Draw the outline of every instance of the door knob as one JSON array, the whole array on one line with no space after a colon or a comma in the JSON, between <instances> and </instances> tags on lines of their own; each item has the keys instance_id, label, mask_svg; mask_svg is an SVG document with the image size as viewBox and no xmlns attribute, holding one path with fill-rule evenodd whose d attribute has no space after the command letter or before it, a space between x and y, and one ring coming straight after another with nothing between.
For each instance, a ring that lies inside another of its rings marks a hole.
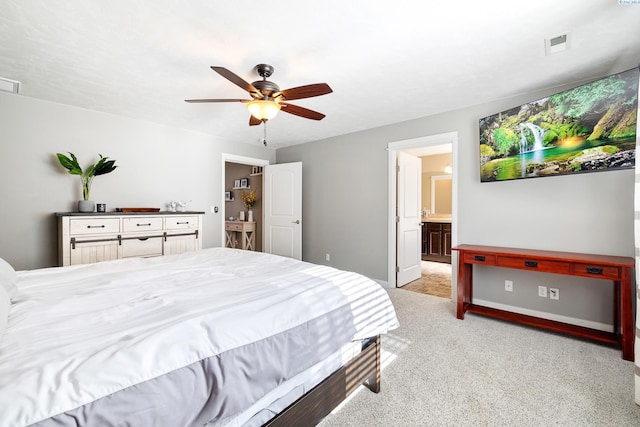
<instances>
[{"instance_id":1,"label":"door knob","mask_svg":"<svg viewBox=\"0 0 640 427\"><path fill-rule=\"evenodd\" d=\"M300 220L296 220L294 221L291 222L295 224L300 224Z\"/></svg>"}]
</instances>

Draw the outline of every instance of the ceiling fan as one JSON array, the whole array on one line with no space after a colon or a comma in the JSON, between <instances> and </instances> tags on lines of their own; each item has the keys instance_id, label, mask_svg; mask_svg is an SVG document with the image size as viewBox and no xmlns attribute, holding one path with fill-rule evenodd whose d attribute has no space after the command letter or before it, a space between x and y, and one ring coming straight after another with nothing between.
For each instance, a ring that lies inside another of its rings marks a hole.
<instances>
[{"instance_id":1,"label":"ceiling fan","mask_svg":"<svg viewBox=\"0 0 640 427\"><path fill-rule=\"evenodd\" d=\"M258 64L255 69L262 80L255 81L251 84L224 67L216 66L210 66L213 70L225 78L248 92L252 99L190 99L184 101L192 103L227 102L237 102L246 103L251 115L249 122L250 126L258 125L271 119L281 110L290 114L313 120L320 120L324 118L324 114L305 108L291 104L287 101L319 96L331 93L332 89L325 83L312 84L281 90L277 84L266 79L274 73L274 67L267 64Z\"/></svg>"}]
</instances>

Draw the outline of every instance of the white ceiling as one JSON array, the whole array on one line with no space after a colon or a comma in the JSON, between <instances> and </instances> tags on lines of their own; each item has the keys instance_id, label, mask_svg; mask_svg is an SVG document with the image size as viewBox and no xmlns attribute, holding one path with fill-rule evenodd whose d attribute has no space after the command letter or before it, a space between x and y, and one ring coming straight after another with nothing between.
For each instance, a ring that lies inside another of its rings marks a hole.
<instances>
[{"instance_id":1,"label":"white ceiling","mask_svg":"<svg viewBox=\"0 0 640 427\"><path fill-rule=\"evenodd\" d=\"M269 147L277 148L399 122L563 84L580 82L633 68L640 64L640 5L619 5L617 0L540 0L525 2L509 0L408 1L282 0L278 1L148 0L2 0L0 19L0 77L21 81L21 95L211 134L217 140L258 144L263 132L262 126L248 127L249 115L244 104L187 104L185 98L245 98L247 93L208 68L212 65L224 66L249 82L260 79L252 69L258 63L269 63L276 68L271 80L283 89L313 83L326 82L335 90L333 94L291 102L328 115L320 122L281 113L268 124ZM557 36L570 31L573 43L569 50L545 57L544 39Z\"/></svg>"}]
</instances>

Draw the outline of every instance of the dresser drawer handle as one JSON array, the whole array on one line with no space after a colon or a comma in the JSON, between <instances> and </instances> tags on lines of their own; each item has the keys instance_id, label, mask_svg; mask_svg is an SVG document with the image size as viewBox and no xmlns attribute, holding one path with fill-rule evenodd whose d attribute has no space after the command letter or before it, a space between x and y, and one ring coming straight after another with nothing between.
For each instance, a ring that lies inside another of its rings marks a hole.
<instances>
[{"instance_id":1,"label":"dresser drawer handle","mask_svg":"<svg viewBox=\"0 0 640 427\"><path fill-rule=\"evenodd\" d=\"M151 226L151 223L138 223L135 225L139 227L142 226Z\"/></svg>"},{"instance_id":2,"label":"dresser drawer handle","mask_svg":"<svg viewBox=\"0 0 640 427\"><path fill-rule=\"evenodd\" d=\"M139 241L145 241L149 239L149 237L146 237L142 238L138 238Z\"/></svg>"},{"instance_id":3,"label":"dresser drawer handle","mask_svg":"<svg viewBox=\"0 0 640 427\"><path fill-rule=\"evenodd\" d=\"M176 224L181 225L188 225L189 223L189 221L184 221L186 222L176 222Z\"/></svg>"},{"instance_id":4,"label":"dresser drawer handle","mask_svg":"<svg viewBox=\"0 0 640 427\"><path fill-rule=\"evenodd\" d=\"M88 230L89 229L94 228L105 228L105 225L101 225L97 226L87 225Z\"/></svg>"},{"instance_id":5,"label":"dresser drawer handle","mask_svg":"<svg viewBox=\"0 0 640 427\"><path fill-rule=\"evenodd\" d=\"M484 261L486 260L485 256L481 255L475 255L474 258L475 261Z\"/></svg>"},{"instance_id":6,"label":"dresser drawer handle","mask_svg":"<svg viewBox=\"0 0 640 427\"><path fill-rule=\"evenodd\" d=\"M537 268L538 266L538 262L534 261L525 261L524 264L527 267Z\"/></svg>"},{"instance_id":7,"label":"dresser drawer handle","mask_svg":"<svg viewBox=\"0 0 640 427\"><path fill-rule=\"evenodd\" d=\"M602 275L603 273L603 269L600 267L587 267L586 269L587 273L599 275Z\"/></svg>"}]
</instances>

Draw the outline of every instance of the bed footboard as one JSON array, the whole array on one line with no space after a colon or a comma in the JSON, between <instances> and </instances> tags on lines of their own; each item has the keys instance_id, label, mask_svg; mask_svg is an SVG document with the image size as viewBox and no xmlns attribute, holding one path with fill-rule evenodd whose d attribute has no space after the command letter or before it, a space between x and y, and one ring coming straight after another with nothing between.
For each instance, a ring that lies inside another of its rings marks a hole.
<instances>
[{"instance_id":1,"label":"bed footboard","mask_svg":"<svg viewBox=\"0 0 640 427\"><path fill-rule=\"evenodd\" d=\"M380 391L380 335L368 340L364 345L361 353L293 403L283 411L263 425L269 427L302 425L312 426L317 424L355 390L359 385L364 384L372 391L376 393Z\"/></svg>"}]
</instances>

